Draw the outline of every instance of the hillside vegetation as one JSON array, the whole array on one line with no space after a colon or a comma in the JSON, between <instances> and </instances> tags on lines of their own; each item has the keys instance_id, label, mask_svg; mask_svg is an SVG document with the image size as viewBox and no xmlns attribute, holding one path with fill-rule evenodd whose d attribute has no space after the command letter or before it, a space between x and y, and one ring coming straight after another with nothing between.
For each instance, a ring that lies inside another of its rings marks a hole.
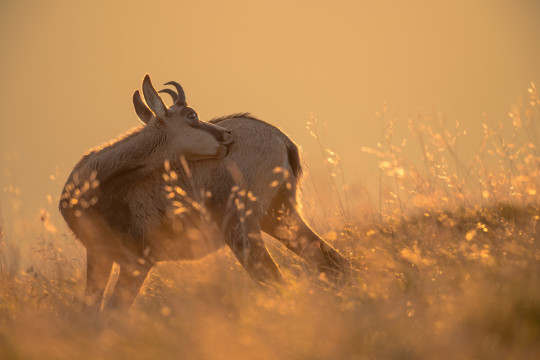
<instances>
[{"instance_id":1,"label":"hillside vegetation","mask_svg":"<svg viewBox=\"0 0 540 360\"><path fill-rule=\"evenodd\" d=\"M44 209L40 222L3 234L10 224L0 223L0 359L97 359L134 358L243 359L526 359L540 358L540 155L540 99L533 83L524 103L515 107L503 122L483 121L484 136L477 154L470 159L460 158L459 145L466 135L458 125L448 130L435 118L420 117L409 123L411 134L408 145L393 136L393 121L385 119L385 109L378 114L382 131L378 145L362 149L378 159L381 171L378 188L363 197L344 181L339 157L321 143L315 118L307 126L325 154L326 176L331 195L321 200L322 192L310 191L311 179L304 179L303 211L309 223L316 224L321 235L354 263L354 279L334 285L272 239L266 242L288 281L283 287L267 288L254 284L227 248L199 261L162 263L153 269L129 313L112 312L93 319L81 312L81 298L84 285L84 249L66 232L55 227ZM415 146L421 151L417 162L407 157L405 148ZM21 246L17 236L32 239L29 246ZM319 210L321 202L333 204Z\"/></svg>"}]
</instances>

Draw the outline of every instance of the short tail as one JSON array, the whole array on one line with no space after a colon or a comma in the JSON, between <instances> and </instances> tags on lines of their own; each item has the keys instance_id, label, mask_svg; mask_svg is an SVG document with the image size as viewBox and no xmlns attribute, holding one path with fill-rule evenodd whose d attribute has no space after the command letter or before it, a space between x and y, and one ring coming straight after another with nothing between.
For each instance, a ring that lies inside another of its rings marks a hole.
<instances>
[{"instance_id":1,"label":"short tail","mask_svg":"<svg viewBox=\"0 0 540 360\"><path fill-rule=\"evenodd\" d=\"M291 141L289 140L287 143L287 150L288 160L291 167L292 172L298 183L302 175L303 170L300 162L300 158L298 146Z\"/></svg>"}]
</instances>

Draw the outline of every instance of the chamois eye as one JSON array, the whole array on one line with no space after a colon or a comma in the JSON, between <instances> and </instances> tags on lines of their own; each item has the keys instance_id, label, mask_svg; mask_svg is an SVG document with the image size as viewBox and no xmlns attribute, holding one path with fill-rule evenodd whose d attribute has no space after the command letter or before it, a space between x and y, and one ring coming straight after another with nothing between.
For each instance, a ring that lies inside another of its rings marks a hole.
<instances>
[{"instance_id":1,"label":"chamois eye","mask_svg":"<svg viewBox=\"0 0 540 360\"><path fill-rule=\"evenodd\" d=\"M194 120L192 119L197 119L197 114L194 112L192 112L188 114L187 117L188 118Z\"/></svg>"}]
</instances>

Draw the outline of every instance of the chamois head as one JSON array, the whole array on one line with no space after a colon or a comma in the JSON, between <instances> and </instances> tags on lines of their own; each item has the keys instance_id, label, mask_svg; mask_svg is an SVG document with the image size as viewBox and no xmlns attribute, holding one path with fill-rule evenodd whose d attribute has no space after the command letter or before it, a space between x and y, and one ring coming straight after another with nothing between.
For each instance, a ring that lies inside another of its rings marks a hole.
<instances>
[{"instance_id":1,"label":"chamois head","mask_svg":"<svg viewBox=\"0 0 540 360\"><path fill-rule=\"evenodd\" d=\"M153 126L165 130L168 135L173 137L174 152L182 153L188 160L215 158L221 158L227 155L229 146L233 141L230 131L216 125L200 121L197 112L193 109L187 106L185 95L181 85L173 81L164 84L174 86L177 92L171 89L162 89L160 93L168 93L173 99L174 103L168 109L152 84L148 73L144 78L142 86L145 102L143 102L139 90L135 91L133 98L135 110L140 120L148 126Z\"/></svg>"}]
</instances>

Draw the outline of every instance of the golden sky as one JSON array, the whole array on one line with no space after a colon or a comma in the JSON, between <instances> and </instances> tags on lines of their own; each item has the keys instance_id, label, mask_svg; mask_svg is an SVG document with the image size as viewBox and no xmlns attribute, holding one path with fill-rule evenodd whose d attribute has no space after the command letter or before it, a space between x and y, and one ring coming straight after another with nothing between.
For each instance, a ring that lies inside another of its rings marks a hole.
<instances>
[{"instance_id":1,"label":"golden sky","mask_svg":"<svg viewBox=\"0 0 540 360\"><path fill-rule=\"evenodd\" d=\"M320 162L317 145L304 128L311 114L327 124L326 145L339 153L353 177L362 180L376 171L359 147L376 145L380 130L374 113L388 102L388 116L404 123L417 117L418 108L425 113L441 112L451 122L459 121L469 130L470 150L474 149L475 136L479 136L483 111L493 118L505 117L512 104L524 94L530 82L540 78L540 2L536 0L370 1L275 0L271 1L238 0L228 1L53 1L2 0L0 4L0 202L5 214L9 195L2 189L10 185L19 187L23 204L30 208L46 204L48 194L58 197L63 182L82 153L138 124L131 101L132 92L139 87L145 73L151 74L155 86L174 79L183 85L189 103L206 119L235 112L248 111L280 127L302 146L306 158L315 170ZM49 175L57 173L59 179L51 180Z\"/></svg>"}]
</instances>

